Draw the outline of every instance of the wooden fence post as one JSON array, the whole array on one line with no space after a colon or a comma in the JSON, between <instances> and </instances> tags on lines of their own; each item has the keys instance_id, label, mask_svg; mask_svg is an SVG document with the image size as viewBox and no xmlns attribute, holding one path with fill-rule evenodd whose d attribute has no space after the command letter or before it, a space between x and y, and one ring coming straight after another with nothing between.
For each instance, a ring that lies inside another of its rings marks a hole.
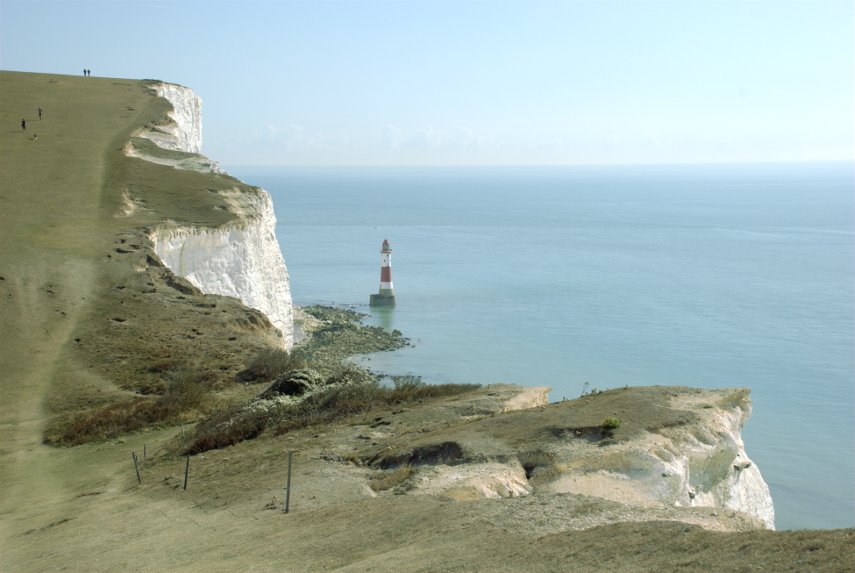
<instances>
[{"instance_id":1,"label":"wooden fence post","mask_svg":"<svg viewBox=\"0 0 855 573\"><path fill-rule=\"evenodd\" d=\"M289 511L290 502L291 486L292 461L293 451L289 451L288 456L288 464L287 477L286 490L284 512L287 514Z\"/></svg>"},{"instance_id":2,"label":"wooden fence post","mask_svg":"<svg viewBox=\"0 0 855 573\"><path fill-rule=\"evenodd\" d=\"M188 455L186 459L185 471L183 488L186 492L187 489L188 483L189 470L190 460L190 456Z\"/></svg>"},{"instance_id":3,"label":"wooden fence post","mask_svg":"<svg viewBox=\"0 0 855 573\"><path fill-rule=\"evenodd\" d=\"M141 476L140 476L138 460L136 455L135 452L132 452L132 456L135 468L136 474L138 480L138 484L142 485L141 484Z\"/></svg>"}]
</instances>

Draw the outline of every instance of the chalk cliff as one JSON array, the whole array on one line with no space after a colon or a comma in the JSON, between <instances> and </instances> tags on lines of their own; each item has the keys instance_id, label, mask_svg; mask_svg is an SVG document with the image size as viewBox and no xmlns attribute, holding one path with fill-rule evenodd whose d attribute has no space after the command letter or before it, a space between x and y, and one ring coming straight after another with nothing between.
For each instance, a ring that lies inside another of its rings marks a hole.
<instances>
[{"instance_id":1,"label":"chalk cliff","mask_svg":"<svg viewBox=\"0 0 855 573\"><path fill-rule=\"evenodd\" d=\"M711 390L653 387L617 389L557 404L533 403L519 406L528 409L509 411L504 407L485 408L484 403L465 403L459 411L465 424L448 427L396 445L378 428L369 436L379 444L362 458L375 467L390 468L406 463L419 468L406 493L442 495L453 498L583 495L623 504L633 520L671 510L674 518L686 521L728 519L736 512L759 526L774 530L774 509L770 492L756 465L746 455L740 431L750 415L751 406L748 389ZM602 427L608 417L621 421L617 428ZM497 394L506 390L488 388L488 394ZM704 527L731 527L706 523Z\"/></svg>"},{"instance_id":2,"label":"chalk cliff","mask_svg":"<svg viewBox=\"0 0 855 573\"><path fill-rule=\"evenodd\" d=\"M202 103L201 98L190 89L180 85L164 83L157 83L152 86L158 96L167 100L172 104L173 108L169 115L173 122L158 126L158 130L147 130L139 135L155 142L162 148L200 154L202 147L202 117L201 113Z\"/></svg>"},{"instance_id":3,"label":"chalk cliff","mask_svg":"<svg viewBox=\"0 0 855 573\"><path fill-rule=\"evenodd\" d=\"M691 391L686 390L671 396L670 408L683 413L633 440L612 444L604 451L596 451L587 443L564 444L554 450L559 475L545 486L554 493L578 493L598 496L617 501L639 504L662 503L679 507L706 507L736 510L760 519L766 528L774 529L774 509L770 491L758 468L746 454L741 436L741 428L750 416L751 406L747 390Z\"/></svg>"},{"instance_id":4,"label":"chalk cliff","mask_svg":"<svg viewBox=\"0 0 855 573\"><path fill-rule=\"evenodd\" d=\"M156 253L170 270L186 279L205 293L236 297L248 306L264 312L282 334L283 345L287 348L293 344L292 304L287 269L275 235L276 221L270 196L265 190L256 187L249 191L236 189L219 193L230 212L235 215L234 222L218 228L192 227L166 222L154 229L150 236ZM133 142L126 147L126 154L181 169L214 172L220 171L216 163L201 155L202 137L201 100L191 89L173 84L159 83L152 86L159 96L169 101L173 108L169 115L171 121L135 134L154 143L160 148L180 153L170 155L150 152Z\"/></svg>"}]
</instances>

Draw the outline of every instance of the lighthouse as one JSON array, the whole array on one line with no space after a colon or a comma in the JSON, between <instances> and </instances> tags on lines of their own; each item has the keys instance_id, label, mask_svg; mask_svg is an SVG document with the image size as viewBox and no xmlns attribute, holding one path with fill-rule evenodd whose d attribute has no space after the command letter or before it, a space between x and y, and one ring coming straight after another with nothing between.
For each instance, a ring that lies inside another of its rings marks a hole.
<instances>
[{"instance_id":1,"label":"lighthouse","mask_svg":"<svg viewBox=\"0 0 855 573\"><path fill-rule=\"evenodd\" d=\"M379 293L370 295L370 306L395 306L395 297L392 280L391 269L391 256L392 250L390 247L389 241L384 239L381 249L381 276Z\"/></svg>"}]
</instances>

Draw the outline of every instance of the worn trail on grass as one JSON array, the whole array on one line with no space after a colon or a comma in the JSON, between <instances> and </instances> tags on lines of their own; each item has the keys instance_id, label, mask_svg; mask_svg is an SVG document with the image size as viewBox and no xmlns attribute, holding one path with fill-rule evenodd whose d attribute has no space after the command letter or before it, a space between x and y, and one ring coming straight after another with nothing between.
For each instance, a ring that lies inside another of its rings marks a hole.
<instances>
[{"instance_id":1,"label":"worn trail on grass","mask_svg":"<svg viewBox=\"0 0 855 573\"><path fill-rule=\"evenodd\" d=\"M75 367L65 354L78 321L92 303L98 275L98 257L109 237L101 207L106 157L116 133L126 128L131 112L127 108L131 89L119 89L109 80L93 80L84 87L92 92L92 98L73 98L69 95L79 91L81 79L63 78L52 81L49 76L30 75L24 82L19 74L1 74L0 98L3 102L0 125L11 126L23 116L29 119L28 130L5 130L0 139L0 271L0 322L3 326L0 357L3 367L0 408L0 477L5 489L0 506L0 535L6 556L17 546L13 538L20 529L56 519L55 503L67 497L68 454L41 444L46 416L44 405L57 370ZM43 119L37 120L37 107L44 108Z\"/></svg>"}]
</instances>

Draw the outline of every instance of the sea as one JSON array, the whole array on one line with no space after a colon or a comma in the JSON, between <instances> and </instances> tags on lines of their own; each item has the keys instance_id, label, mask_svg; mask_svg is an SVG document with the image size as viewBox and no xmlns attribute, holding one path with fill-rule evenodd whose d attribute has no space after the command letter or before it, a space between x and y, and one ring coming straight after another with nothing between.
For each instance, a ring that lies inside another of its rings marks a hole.
<instances>
[{"instance_id":1,"label":"sea","mask_svg":"<svg viewBox=\"0 0 855 573\"><path fill-rule=\"evenodd\" d=\"M855 170L850 163L798 164L589 167L372 167L344 168L245 167L231 170L237 177L270 191L278 221L276 232L288 265L294 303L348 306L369 315L366 321L400 330L414 342L411 348L363 357L363 363L385 374L421 376L426 382L512 383L552 387L551 401L577 397L587 389L656 385L675 385L705 388L750 387L754 413L742 432L748 454L759 467L772 492L778 530L855 527ZM396 308L369 308L369 295L379 290L381 242L390 240Z\"/></svg>"}]
</instances>

